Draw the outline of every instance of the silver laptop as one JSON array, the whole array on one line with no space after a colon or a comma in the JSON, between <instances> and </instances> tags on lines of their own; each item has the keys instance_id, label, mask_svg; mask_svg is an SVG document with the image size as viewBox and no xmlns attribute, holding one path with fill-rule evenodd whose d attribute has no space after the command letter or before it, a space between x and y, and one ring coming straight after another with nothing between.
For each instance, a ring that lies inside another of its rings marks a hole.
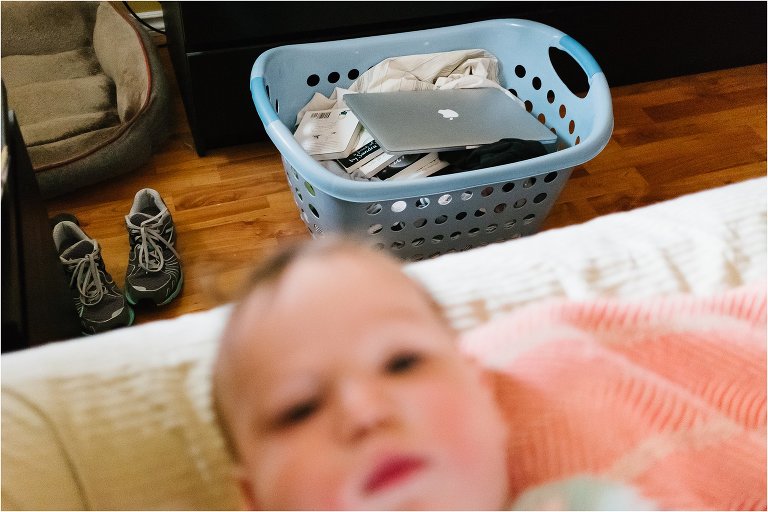
<instances>
[{"instance_id":1,"label":"silver laptop","mask_svg":"<svg viewBox=\"0 0 768 512\"><path fill-rule=\"evenodd\" d=\"M462 149L495 142L505 138L513 138L538 141L547 146L554 145L557 136L502 91L494 88L444 90L346 94L344 100L365 127L384 150L392 154L405 154Z\"/></svg>"}]
</instances>

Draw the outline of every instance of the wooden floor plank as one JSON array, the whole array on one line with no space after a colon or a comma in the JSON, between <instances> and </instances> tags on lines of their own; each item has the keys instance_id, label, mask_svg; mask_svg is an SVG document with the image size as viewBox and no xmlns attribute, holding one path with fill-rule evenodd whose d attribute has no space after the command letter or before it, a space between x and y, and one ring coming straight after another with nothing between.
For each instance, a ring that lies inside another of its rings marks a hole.
<instances>
[{"instance_id":1,"label":"wooden floor plank","mask_svg":"<svg viewBox=\"0 0 768 512\"><path fill-rule=\"evenodd\" d=\"M296 206L278 153L269 141L211 150L206 157L197 157L167 54L162 54L175 92L172 135L145 165L130 174L47 201L50 216L67 210L77 215L88 234L100 241L107 267L121 286L124 281L128 247L124 221L135 193L146 186L157 189L166 200L176 221L186 280L184 290L179 298L164 308L141 307L137 312L137 323L173 317L223 304L243 284L252 265L275 247L290 241L310 238ZM584 222L597 216L626 210L709 188L766 175L766 65L762 64L616 88L612 88L615 122L614 136L606 147L594 160L576 168L546 221L543 230Z\"/></svg>"}]
</instances>

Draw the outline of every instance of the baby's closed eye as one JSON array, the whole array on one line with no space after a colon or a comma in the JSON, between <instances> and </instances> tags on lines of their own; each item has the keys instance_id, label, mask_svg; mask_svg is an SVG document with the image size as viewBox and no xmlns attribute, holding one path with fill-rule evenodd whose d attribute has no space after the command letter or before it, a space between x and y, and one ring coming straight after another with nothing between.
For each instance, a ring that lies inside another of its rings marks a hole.
<instances>
[{"instance_id":1,"label":"baby's closed eye","mask_svg":"<svg viewBox=\"0 0 768 512\"><path fill-rule=\"evenodd\" d=\"M424 359L423 355L416 352L411 352L410 351L396 354L387 360L385 364L385 372L391 374L402 374L413 370L423 363Z\"/></svg>"},{"instance_id":2,"label":"baby's closed eye","mask_svg":"<svg viewBox=\"0 0 768 512\"><path fill-rule=\"evenodd\" d=\"M311 399L303 400L295 403L285 408L277 414L274 423L275 428L285 428L297 425L311 418L320 408L320 399Z\"/></svg>"}]
</instances>

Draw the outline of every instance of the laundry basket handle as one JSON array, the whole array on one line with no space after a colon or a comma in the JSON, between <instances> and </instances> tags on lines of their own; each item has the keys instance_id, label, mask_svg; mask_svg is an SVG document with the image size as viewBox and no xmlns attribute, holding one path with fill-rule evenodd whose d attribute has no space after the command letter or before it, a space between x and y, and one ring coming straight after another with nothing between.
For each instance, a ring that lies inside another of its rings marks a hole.
<instances>
[{"instance_id":1,"label":"laundry basket handle","mask_svg":"<svg viewBox=\"0 0 768 512\"><path fill-rule=\"evenodd\" d=\"M591 83L591 81L595 74L602 73L602 70L592 55L577 41L568 35L563 35L559 42L561 48L574 58L578 64L582 67Z\"/></svg>"}]
</instances>

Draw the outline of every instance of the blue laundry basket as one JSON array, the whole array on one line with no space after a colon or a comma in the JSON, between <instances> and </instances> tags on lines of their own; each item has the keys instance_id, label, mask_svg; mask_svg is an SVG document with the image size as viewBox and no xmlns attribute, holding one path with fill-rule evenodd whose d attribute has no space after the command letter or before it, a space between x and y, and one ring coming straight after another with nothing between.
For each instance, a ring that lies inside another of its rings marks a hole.
<instances>
[{"instance_id":1,"label":"blue laundry basket","mask_svg":"<svg viewBox=\"0 0 768 512\"><path fill-rule=\"evenodd\" d=\"M404 259L413 261L535 233L552 207L574 167L593 159L608 143L613 127L611 98L606 79L596 61L578 42L560 31L539 23L514 18L479 22L450 27L336 41L282 46L264 52L254 63L250 80L251 96L268 135L281 154L286 174L301 216L314 237L327 233L351 235L374 247L388 250ZM292 136L297 114L317 91L329 97L335 87L348 87L358 75L388 57L466 49L483 48L499 58L501 85L515 93L535 116L558 136L558 151L529 160L466 172L411 181L358 182L333 175L306 153ZM582 98L571 92L555 70L550 59L550 47L565 51L581 66L589 81L588 93Z\"/></svg>"}]
</instances>

